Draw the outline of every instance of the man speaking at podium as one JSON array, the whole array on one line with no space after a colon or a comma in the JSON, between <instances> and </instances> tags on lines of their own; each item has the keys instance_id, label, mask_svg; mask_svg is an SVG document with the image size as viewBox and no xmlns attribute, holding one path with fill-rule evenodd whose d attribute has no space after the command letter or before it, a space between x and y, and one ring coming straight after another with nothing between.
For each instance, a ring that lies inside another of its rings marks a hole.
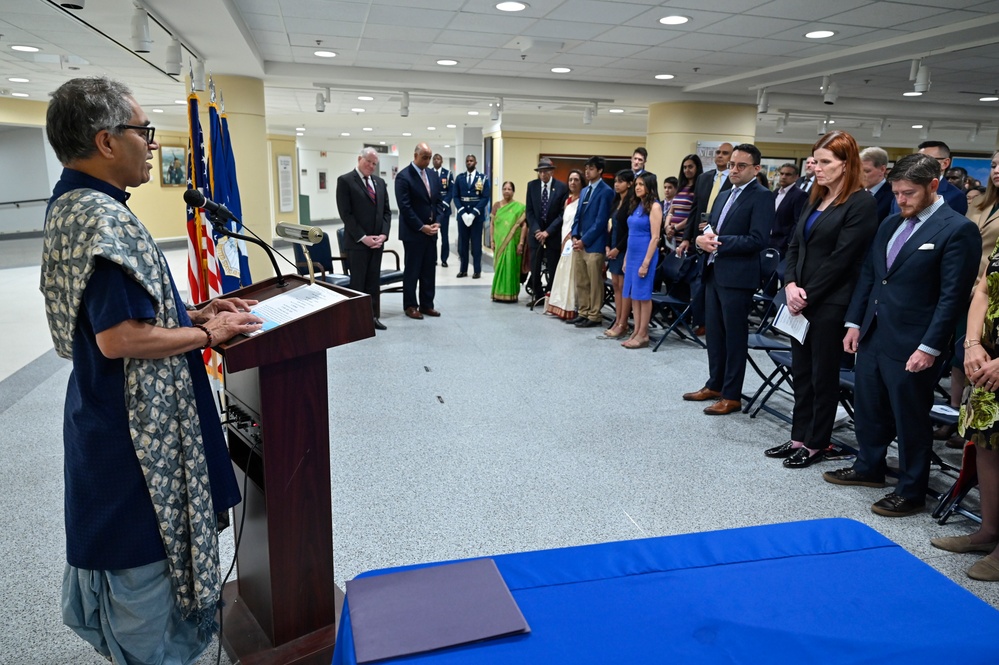
<instances>
[{"instance_id":1,"label":"man speaking at podium","mask_svg":"<svg viewBox=\"0 0 999 665\"><path fill-rule=\"evenodd\" d=\"M114 663L191 663L203 652L216 628L214 618L221 589L216 516L239 502L239 492L199 350L260 328L261 320L248 312L254 301L214 300L188 316L164 258L146 228L128 208L126 189L149 182L156 132L126 86L106 78L71 79L54 92L47 113L47 136L64 169L46 211L41 281L49 327L57 354L72 361L64 415L64 461L67 556L62 603L64 622Z\"/></svg>"}]
</instances>

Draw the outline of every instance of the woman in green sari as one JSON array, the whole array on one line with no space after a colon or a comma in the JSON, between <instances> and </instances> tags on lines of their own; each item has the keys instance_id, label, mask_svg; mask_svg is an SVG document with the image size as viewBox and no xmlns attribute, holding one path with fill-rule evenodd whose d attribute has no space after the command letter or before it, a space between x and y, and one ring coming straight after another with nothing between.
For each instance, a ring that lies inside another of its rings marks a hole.
<instances>
[{"instance_id":1,"label":"woman in green sari","mask_svg":"<svg viewBox=\"0 0 999 665\"><path fill-rule=\"evenodd\" d=\"M521 269L526 239L525 205L512 200L515 189L513 182L507 181L502 186L502 200L493 207L491 224L494 253L494 276L492 286L492 300L498 302L517 302L521 283Z\"/></svg>"}]
</instances>

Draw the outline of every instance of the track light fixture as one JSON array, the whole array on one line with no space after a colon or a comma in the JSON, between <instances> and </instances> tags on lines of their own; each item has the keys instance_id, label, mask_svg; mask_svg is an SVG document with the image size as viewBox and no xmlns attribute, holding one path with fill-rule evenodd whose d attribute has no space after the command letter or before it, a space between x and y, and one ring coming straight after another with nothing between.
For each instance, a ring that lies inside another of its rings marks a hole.
<instances>
[{"instance_id":1,"label":"track light fixture","mask_svg":"<svg viewBox=\"0 0 999 665\"><path fill-rule=\"evenodd\" d=\"M917 76L918 70L921 65L921 59L913 59L910 64L910 68L909 81L915 81Z\"/></svg>"},{"instance_id":2,"label":"track light fixture","mask_svg":"<svg viewBox=\"0 0 999 665\"><path fill-rule=\"evenodd\" d=\"M758 91L758 96L757 103L758 101L757 112L761 114L767 113L769 108L769 93L767 88L763 88Z\"/></svg>"},{"instance_id":3,"label":"track light fixture","mask_svg":"<svg viewBox=\"0 0 999 665\"><path fill-rule=\"evenodd\" d=\"M926 65L920 64L917 71L914 86L914 91L922 93L929 91L931 84L930 70Z\"/></svg>"},{"instance_id":4,"label":"track light fixture","mask_svg":"<svg viewBox=\"0 0 999 665\"><path fill-rule=\"evenodd\" d=\"M192 59L191 64L191 69L192 91L205 91L205 64L203 60L199 59Z\"/></svg>"},{"instance_id":5,"label":"track light fixture","mask_svg":"<svg viewBox=\"0 0 999 665\"><path fill-rule=\"evenodd\" d=\"M976 123L972 129L969 132L967 140L970 142L975 142L977 141L979 130L980 132L981 123Z\"/></svg>"},{"instance_id":6,"label":"track light fixture","mask_svg":"<svg viewBox=\"0 0 999 665\"><path fill-rule=\"evenodd\" d=\"M919 136L922 141L928 139L932 126L932 121L928 121L930 122L925 123L920 131Z\"/></svg>"},{"instance_id":7,"label":"track light fixture","mask_svg":"<svg viewBox=\"0 0 999 665\"><path fill-rule=\"evenodd\" d=\"M151 51L152 41L150 35L148 16L145 10L140 5L135 5L131 25L131 32L132 50L137 53L147 53Z\"/></svg>"},{"instance_id":8,"label":"track light fixture","mask_svg":"<svg viewBox=\"0 0 999 665\"><path fill-rule=\"evenodd\" d=\"M823 86L823 103L827 105L834 105L838 98L839 88L837 82L829 82ZM828 77L825 78L828 82Z\"/></svg>"},{"instance_id":9,"label":"track light fixture","mask_svg":"<svg viewBox=\"0 0 999 665\"><path fill-rule=\"evenodd\" d=\"M322 92L317 92L316 97L315 110L320 113L325 112L326 105L326 101L324 96Z\"/></svg>"},{"instance_id":10,"label":"track light fixture","mask_svg":"<svg viewBox=\"0 0 999 665\"><path fill-rule=\"evenodd\" d=\"M872 129L872 138L881 138L884 128L886 122L886 118L880 118L874 125Z\"/></svg>"},{"instance_id":11,"label":"track light fixture","mask_svg":"<svg viewBox=\"0 0 999 665\"><path fill-rule=\"evenodd\" d=\"M400 117L408 117L409 111L410 97L408 92L401 92L400 109Z\"/></svg>"},{"instance_id":12,"label":"track light fixture","mask_svg":"<svg viewBox=\"0 0 999 665\"><path fill-rule=\"evenodd\" d=\"M789 115L788 113L785 113L777 119L776 132L778 134L782 134L784 133Z\"/></svg>"},{"instance_id":13,"label":"track light fixture","mask_svg":"<svg viewBox=\"0 0 999 665\"><path fill-rule=\"evenodd\" d=\"M588 106L583 109L583 124L588 125L592 124L593 116L594 111L592 107Z\"/></svg>"},{"instance_id":14,"label":"track light fixture","mask_svg":"<svg viewBox=\"0 0 999 665\"><path fill-rule=\"evenodd\" d=\"M181 47L179 40L173 38L167 48L166 55L165 70L167 74L174 76L179 75L182 70Z\"/></svg>"}]
</instances>

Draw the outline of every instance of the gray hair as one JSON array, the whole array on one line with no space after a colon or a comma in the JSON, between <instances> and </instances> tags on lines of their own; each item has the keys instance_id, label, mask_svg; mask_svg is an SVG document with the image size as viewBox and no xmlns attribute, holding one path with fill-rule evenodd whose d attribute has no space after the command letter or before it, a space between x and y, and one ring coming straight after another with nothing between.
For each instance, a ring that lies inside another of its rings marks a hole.
<instances>
[{"instance_id":1,"label":"gray hair","mask_svg":"<svg viewBox=\"0 0 999 665\"><path fill-rule=\"evenodd\" d=\"M876 167L887 167L888 163L888 155L886 151L880 147L876 146L872 146L864 149L860 153L860 158L861 162L870 162Z\"/></svg>"},{"instance_id":2,"label":"gray hair","mask_svg":"<svg viewBox=\"0 0 999 665\"><path fill-rule=\"evenodd\" d=\"M121 134L120 126L128 123L133 114L132 91L121 82L106 77L72 78L54 91L47 111L46 122L47 137L58 159L63 165L91 156L96 150L94 139L98 132L106 130L114 134Z\"/></svg>"},{"instance_id":3,"label":"gray hair","mask_svg":"<svg viewBox=\"0 0 999 665\"><path fill-rule=\"evenodd\" d=\"M366 146L359 151L358 156L363 158L372 154L377 160L379 155L378 151L374 147Z\"/></svg>"},{"instance_id":4,"label":"gray hair","mask_svg":"<svg viewBox=\"0 0 999 665\"><path fill-rule=\"evenodd\" d=\"M940 167L936 159L920 153L916 153L905 156L898 160L887 178L889 182L904 180L922 186L928 185L935 179L940 179Z\"/></svg>"}]
</instances>

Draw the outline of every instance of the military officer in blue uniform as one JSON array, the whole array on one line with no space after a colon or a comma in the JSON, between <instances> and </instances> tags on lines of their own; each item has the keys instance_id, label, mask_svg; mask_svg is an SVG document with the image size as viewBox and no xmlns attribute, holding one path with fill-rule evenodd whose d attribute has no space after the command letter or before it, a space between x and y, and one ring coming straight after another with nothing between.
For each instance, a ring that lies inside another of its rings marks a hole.
<instances>
[{"instance_id":1,"label":"military officer in blue uniform","mask_svg":"<svg viewBox=\"0 0 999 665\"><path fill-rule=\"evenodd\" d=\"M458 252L460 260L459 278L467 276L470 243L474 273L473 278L481 278L481 265L483 226L489 210L491 194L490 182L484 173L476 171L477 161L475 155L467 155L466 160L466 172L460 174L455 178L452 191L452 199L456 208L456 220L458 228Z\"/></svg>"},{"instance_id":2,"label":"military officer in blue uniform","mask_svg":"<svg viewBox=\"0 0 999 665\"><path fill-rule=\"evenodd\" d=\"M443 157L439 154L435 154L432 159L433 171L441 184L441 194L442 204L437 216L437 221L440 226L439 232L441 244L440 255L442 267L448 267L447 260L450 252L448 231L451 212L452 191L454 179L451 171L443 166Z\"/></svg>"}]
</instances>

